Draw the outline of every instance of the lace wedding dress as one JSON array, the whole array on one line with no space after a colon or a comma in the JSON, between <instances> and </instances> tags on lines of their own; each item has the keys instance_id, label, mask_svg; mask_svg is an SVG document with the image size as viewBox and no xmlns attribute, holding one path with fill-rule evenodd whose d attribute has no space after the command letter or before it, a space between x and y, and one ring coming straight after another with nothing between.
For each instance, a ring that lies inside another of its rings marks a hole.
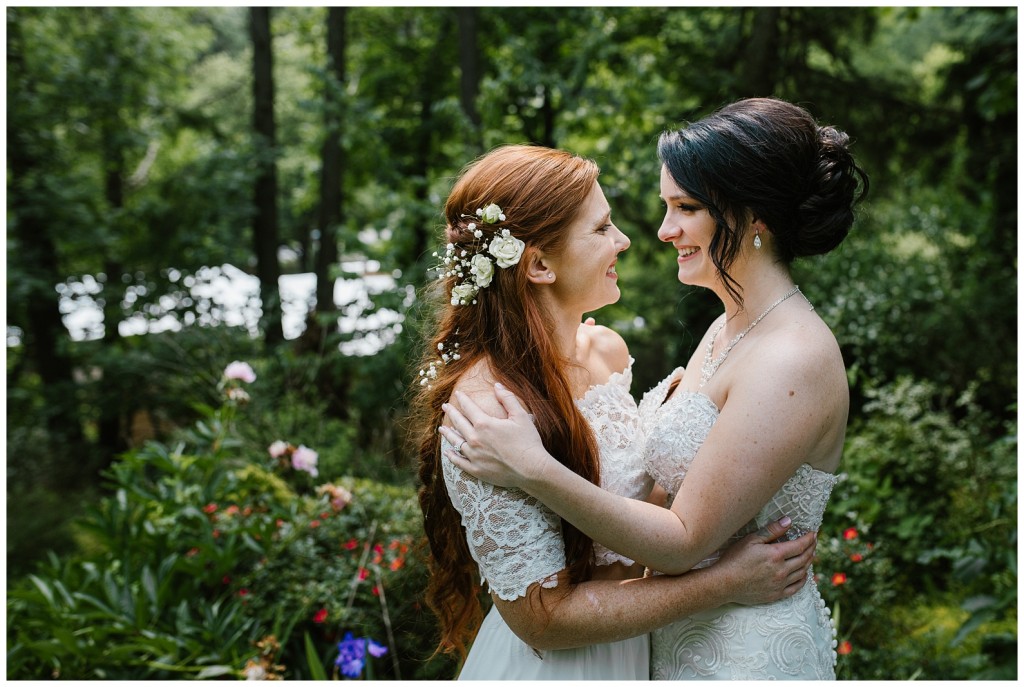
<instances>
[{"instance_id":1,"label":"lace wedding dress","mask_svg":"<svg viewBox=\"0 0 1024 687\"><path fill-rule=\"evenodd\" d=\"M447 460L443 460L444 479L450 497L461 518L471 553L489 590L505 601L522 597L533 582L549 588L557 585L556 574L566 567L560 517L522 490L497 487L468 475ZM458 679L466 680L649 680L649 635L573 649L536 652L513 633L494 607L487 613ZM632 358L625 371L613 374L607 383L592 387L576 404L595 432L600 454L602 488L630 498L644 499L653 485L640 460L643 441L636 404L629 392L632 376ZM595 543L595 556L598 567L619 563L632 566L633 562ZM442 439L442 452L451 446Z\"/></svg>"},{"instance_id":2,"label":"lace wedding dress","mask_svg":"<svg viewBox=\"0 0 1024 687\"><path fill-rule=\"evenodd\" d=\"M835 679L835 632L826 606L809 571L807 582L797 594L777 602L754 606L731 604L699 613L655 631L651 636L651 678L658 680L714 679L729 680L776 679ZM671 382L683 371L679 369L642 397L639 408L643 430L646 436L645 461L649 473L671 496L677 493L691 463L717 418L719 410L709 397L701 393L678 390L666 401ZM792 517L795 535L819 529L827 500L838 477L803 464L754 518L728 541L734 541L785 515ZM718 553L694 567L705 567L718 559Z\"/></svg>"}]
</instances>

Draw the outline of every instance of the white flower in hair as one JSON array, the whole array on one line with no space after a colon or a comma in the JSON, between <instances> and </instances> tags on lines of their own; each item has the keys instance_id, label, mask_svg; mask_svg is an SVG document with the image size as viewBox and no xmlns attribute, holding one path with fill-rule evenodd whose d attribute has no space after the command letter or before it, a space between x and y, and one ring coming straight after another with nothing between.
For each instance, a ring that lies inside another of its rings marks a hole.
<instances>
[{"instance_id":1,"label":"white flower in hair","mask_svg":"<svg viewBox=\"0 0 1024 687\"><path fill-rule=\"evenodd\" d=\"M483 208L482 210L478 209L477 214L485 224L494 224L500 221L505 221L505 216L498 205L491 203Z\"/></svg>"},{"instance_id":2,"label":"white flower in hair","mask_svg":"<svg viewBox=\"0 0 1024 687\"><path fill-rule=\"evenodd\" d=\"M495 257L499 267L506 268L516 265L519 261L525 249L525 243L519 239L511 235L508 229L503 229L501 233L493 238L488 247L488 252Z\"/></svg>"},{"instance_id":3,"label":"white flower in hair","mask_svg":"<svg viewBox=\"0 0 1024 687\"><path fill-rule=\"evenodd\" d=\"M473 299L479 289L475 284L466 282L453 287L452 292L451 305L464 305L468 303Z\"/></svg>"},{"instance_id":4,"label":"white flower in hair","mask_svg":"<svg viewBox=\"0 0 1024 687\"><path fill-rule=\"evenodd\" d=\"M494 262L489 258L482 254L478 254L472 257L470 272L476 285L480 288L486 288L491 282L494 271Z\"/></svg>"}]
</instances>

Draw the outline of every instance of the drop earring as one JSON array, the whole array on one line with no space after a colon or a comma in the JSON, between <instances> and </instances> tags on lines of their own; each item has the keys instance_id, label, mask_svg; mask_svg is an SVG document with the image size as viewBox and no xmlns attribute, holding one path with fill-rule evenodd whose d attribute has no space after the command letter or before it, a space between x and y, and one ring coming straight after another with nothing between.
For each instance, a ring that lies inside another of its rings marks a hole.
<instances>
[{"instance_id":1,"label":"drop earring","mask_svg":"<svg viewBox=\"0 0 1024 687\"><path fill-rule=\"evenodd\" d=\"M759 234L759 232L755 232L755 237L753 243L754 247L756 250L760 250L761 248L762 243Z\"/></svg>"}]
</instances>

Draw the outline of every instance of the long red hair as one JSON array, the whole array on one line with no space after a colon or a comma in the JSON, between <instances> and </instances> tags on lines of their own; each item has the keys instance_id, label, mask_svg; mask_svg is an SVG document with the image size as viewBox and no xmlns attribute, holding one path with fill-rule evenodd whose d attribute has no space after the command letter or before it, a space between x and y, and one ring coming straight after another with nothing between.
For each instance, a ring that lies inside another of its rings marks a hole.
<instances>
[{"instance_id":1,"label":"long red hair","mask_svg":"<svg viewBox=\"0 0 1024 687\"><path fill-rule=\"evenodd\" d=\"M450 305L450 295L456 277L437 282L427 295L432 307L433 333L426 343L420 370L436 362L437 377L419 388L415 398L420 483L419 497L430 554L427 603L439 618L441 633L438 650L464 656L482 618L478 567L471 557L458 513L450 502L443 478L438 429L444 419L441 405L449 400L460 377L478 361L486 360L494 377L515 393L532 413L547 451L568 467L593 483L599 483L599 455L594 435L576 405L567 373L570 364L556 346L550 320L538 300L537 286L527 280L525 259L507 269L495 268L492 283L478 292L475 305ZM564 151L534 146L504 146L469 164L453 187L445 207L446 241L471 250L476 240L467 227L478 209L495 202L508 218L497 226L547 255L558 255L566 240L567 232L600 173L595 162ZM588 580L593 570L593 541L563 519L562 532L568 565L564 575L570 584ZM460 358L441 365L438 343L450 350L457 341ZM477 222L478 228L491 233L495 227Z\"/></svg>"}]
</instances>

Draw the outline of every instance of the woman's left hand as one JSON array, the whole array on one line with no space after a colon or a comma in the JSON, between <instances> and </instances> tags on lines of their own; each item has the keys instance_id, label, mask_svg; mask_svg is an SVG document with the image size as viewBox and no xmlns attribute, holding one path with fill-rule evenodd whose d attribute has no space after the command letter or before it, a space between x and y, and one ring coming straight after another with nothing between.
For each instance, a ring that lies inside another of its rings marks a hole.
<instances>
[{"instance_id":1,"label":"woman's left hand","mask_svg":"<svg viewBox=\"0 0 1024 687\"><path fill-rule=\"evenodd\" d=\"M503 487L522 487L542 474L545 466L554 459L547 453L531 417L516 396L500 384L495 384L495 396L509 416L504 419L492 416L483 410L466 394L456 391L454 400L459 404L458 408L449 403L442 406L453 427L440 426L439 431L455 449L446 451L445 456L455 465L476 478Z\"/></svg>"}]
</instances>

